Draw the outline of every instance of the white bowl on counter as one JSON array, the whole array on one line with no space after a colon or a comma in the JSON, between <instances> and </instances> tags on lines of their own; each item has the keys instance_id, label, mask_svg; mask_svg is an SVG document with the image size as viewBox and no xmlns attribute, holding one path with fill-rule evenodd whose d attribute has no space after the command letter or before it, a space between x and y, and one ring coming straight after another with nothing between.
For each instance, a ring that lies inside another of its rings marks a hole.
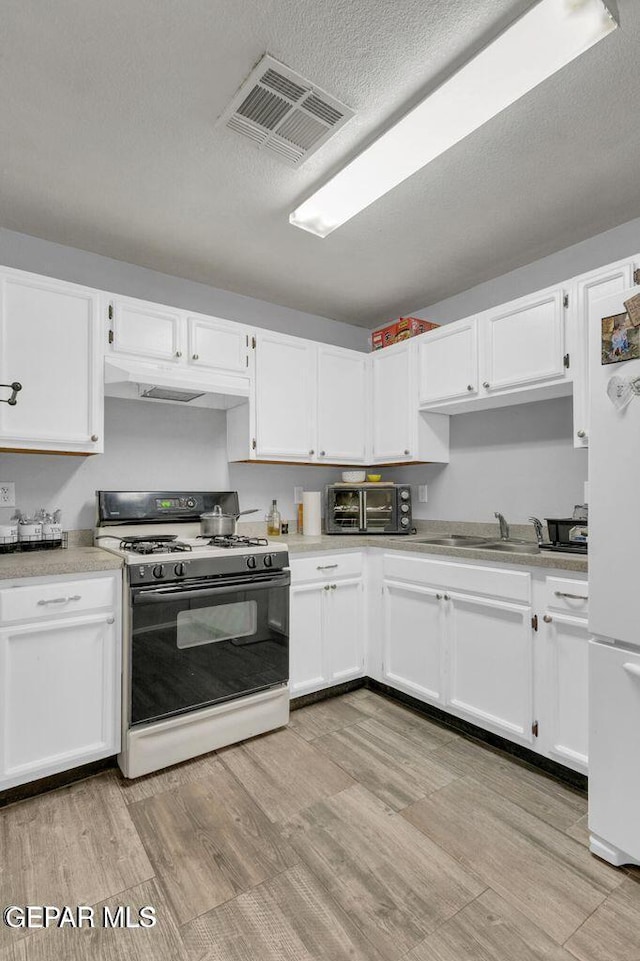
<instances>
[{"instance_id":1,"label":"white bowl on counter","mask_svg":"<svg viewBox=\"0 0 640 961\"><path fill-rule=\"evenodd\" d=\"M354 470L342 472L342 481L345 483L363 483L366 478L366 471Z\"/></svg>"}]
</instances>

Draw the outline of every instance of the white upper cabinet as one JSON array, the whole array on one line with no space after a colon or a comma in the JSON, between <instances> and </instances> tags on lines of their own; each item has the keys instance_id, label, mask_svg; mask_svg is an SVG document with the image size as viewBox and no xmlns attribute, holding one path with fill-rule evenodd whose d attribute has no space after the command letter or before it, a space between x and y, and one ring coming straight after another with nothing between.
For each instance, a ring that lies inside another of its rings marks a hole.
<instances>
[{"instance_id":1,"label":"white upper cabinet","mask_svg":"<svg viewBox=\"0 0 640 961\"><path fill-rule=\"evenodd\" d=\"M114 297L109 304L110 340L112 352L168 362L178 363L183 355L181 330L182 320L180 311L141 301L120 297Z\"/></svg>"},{"instance_id":2,"label":"white upper cabinet","mask_svg":"<svg viewBox=\"0 0 640 961\"><path fill-rule=\"evenodd\" d=\"M371 436L370 463L435 462L449 462L449 418L443 414L424 414L419 411L417 373L417 348L414 340L408 340L370 354L370 382Z\"/></svg>"},{"instance_id":3,"label":"white upper cabinet","mask_svg":"<svg viewBox=\"0 0 640 961\"><path fill-rule=\"evenodd\" d=\"M590 307L598 299L622 292L640 281L637 268L640 263L640 255L635 258L618 262L580 276L573 280L569 295L569 324L568 328L569 346L574 372L574 447L589 447L589 401L588 322Z\"/></svg>"},{"instance_id":4,"label":"white upper cabinet","mask_svg":"<svg viewBox=\"0 0 640 961\"><path fill-rule=\"evenodd\" d=\"M319 462L334 463L364 463L366 456L367 424L367 355L358 352L320 344L317 348L318 397L317 401L318 423L317 458Z\"/></svg>"},{"instance_id":5,"label":"white upper cabinet","mask_svg":"<svg viewBox=\"0 0 640 961\"><path fill-rule=\"evenodd\" d=\"M419 390L419 402L421 406L457 399L466 399L477 396L479 381L478 358L478 335L476 318L466 320L444 326L418 338Z\"/></svg>"},{"instance_id":6,"label":"white upper cabinet","mask_svg":"<svg viewBox=\"0 0 640 961\"><path fill-rule=\"evenodd\" d=\"M246 374L249 368L252 334L241 325L219 319L193 315L187 315L187 359L190 364L212 371L227 373Z\"/></svg>"},{"instance_id":7,"label":"white upper cabinet","mask_svg":"<svg viewBox=\"0 0 640 961\"><path fill-rule=\"evenodd\" d=\"M109 339L112 354L131 356L147 362L169 363L178 367L198 367L206 375L235 375L248 376L250 372L253 338L253 331L243 325L210 316L183 312L177 309L122 297L111 297L108 303Z\"/></svg>"},{"instance_id":8,"label":"white upper cabinet","mask_svg":"<svg viewBox=\"0 0 640 961\"><path fill-rule=\"evenodd\" d=\"M0 447L7 449L81 453L95 453L103 451L103 391L102 384L99 304L97 291L18 271L0 271L0 383L7 386L17 381L23 388L15 395L16 404L0 403ZM11 398L11 387L2 386L0 392L2 400Z\"/></svg>"},{"instance_id":9,"label":"white upper cabinet","mask_svg":"<svg viewBox=\"0 0 640 961\"><path fill-rule=\"evenodd\" d=\"M544 399L571 393L572 386L565 337L566 318L565 291L558 287L537 293L470 318L454 322L418 337L419 375L419 405L424 410L439 410L452 414Z\"/></svg>"},{"instance_id":10,"label":"white upper cabinet","mask_svg":"<svg viewBox=\"0 0 640 961\"><path fill-rule=\"evenodd\" d=\"M566 378L563 292L562 288L554 288L519 300L503 308L488 311L481 315L480 324L483 351L482 364L484 390L492 393Z\"/></svg>"},{"instance_id":11,"label":"white upper cabinet","mask_svg":"<svg viewBox=\"0 0 640 961\"><path fill-rule=\"evenodd\" d=\"M260 330L257 334L255 387L256 455L258 459L276 459L292 461L308 461L316 455L316 346L313 342Z\"/></svg>"},{"instance_id":12,"label":"white upper cabinet","mask_svg":"<svg viewBox=\"0 0 640 961\"><path fill-rule=\"evenodd\" d=\"M415 372L415 355L410 340L375 352L371 356L372 462L392 462L411 461L415 458L416 440L417 395Z\"/></svg>"}]
</instances>

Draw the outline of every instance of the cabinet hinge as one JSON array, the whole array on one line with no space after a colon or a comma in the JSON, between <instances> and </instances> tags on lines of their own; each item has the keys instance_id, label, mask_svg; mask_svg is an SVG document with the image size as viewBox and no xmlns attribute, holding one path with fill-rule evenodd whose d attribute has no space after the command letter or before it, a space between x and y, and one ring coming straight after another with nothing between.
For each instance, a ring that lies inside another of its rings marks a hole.
<instances>
[{"instance_id":1,"label":"cabinet hinge","mask_svg":"<svg viewBox=\"0 0 640 961\"><path fill-rule=\"evenodd\" d=\"M251 342L252 349L256 349L256 337L252 335Z\"/></svg>"},{"instance_id":2,"label":"cabinet hinge","mask_svg":"<svg viewBox=\"0 0 640 961\"><path fill-rule=\"evenodd\" d=\"M257 447L257 442L255 438L253 439L252 440L252 448L254 451Z\"/></svg>"},{"instance_id":3,"label":"cabinet hinge","mask_svg":"<svg viewBox=\"0 0 640 961\"><path fill-rule=\"evenodd\" d=\"M536 613L531 619L531 624L532 628L534 631L538 631L538 616Z\"/></svg>"},{"instance_id":4,"label":"cabinet hinge","mask_svg":"<svg viewBox=\"0 0 640 961\"><path fill-rule=\"evenodd\" d=\"M531 730L534 737L538 737L539 735L539 724L537 720L535 720L532 724Z\"/></svg>"},{"instance_id":5,"label":"cabinet hinge","mask_svg":"<svg viewBox=\"0 0 640 961\"><path fill-rule=\"evenodd\" d=\"M108 309L108 319L111 320L113 319L113 315L114 313L112 304L109 304Z\"/></svg>"},{"instance_id":6,"label":"cabinet hinge","mask_svg":"<svg viewBox=\"0 0 640 961\"><path fill-rule=\"evenodd\" d=\"M563 306L564 308L568 308L569 304L569 294L564 294L563 299Z\"/></svg>"},{"instance_id":7,"label":"cabinet hinge","mask_svg":"<svg viewBox=\"0 0 640 961\"><path fill-rule=\"evenodd\" d=\"M566 352L563 359L563 363L565 368L569 369L570 365L570 354Z\"/></svg>"},{"instance_id":8,"label":"cabinet hinge","mask_svg":"<svg viewBox=\"0 0 640 961\"><path fill-rule=\"evenodd\" d=\"M114 333L112 329L110 329L108 333L108 342L109 344L113 344L114 340Z\"/></svg>"},{"instance_id":9,"label":"cabinet hinge","mask_svg":"<svg viewBox=\"0 0 640 961\"><path fill-rule=\"evenodd\" d=\"M633 281L635 285L640 285L640 268L636 268L634 271L633 276Z\"/></svg>"}]
</instances>

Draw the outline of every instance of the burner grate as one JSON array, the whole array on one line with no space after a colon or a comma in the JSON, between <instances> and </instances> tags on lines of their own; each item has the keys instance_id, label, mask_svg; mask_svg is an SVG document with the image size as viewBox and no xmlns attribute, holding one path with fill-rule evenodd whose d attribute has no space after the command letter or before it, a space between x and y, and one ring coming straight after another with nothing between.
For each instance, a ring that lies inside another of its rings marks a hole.
<instances>
[{"instance_id":1,"label":"burner grate","mask_svg":"<svg viewBox=\"0 0 640 961\"><path fill-rule=\"evenodd\" d=\"M229 549L240 547L251 547L268 546L268 539L259 537L252 537L237 535L217 535L213 536L205 535L199 535L199 539L203 539L207 546Z\"/></svg>"},{"instance_id":2,"label":"burner grate","mask_svg":"<svg viewBox=\"0 0 640 961\"><path fill-rule=\"evenodd\" d=\"M120 542L120 550L146 555L162 553L175 553L191 551L191 547L177 540L177 535L162 535L153 537L141 535L124 538Z\"/></svg>"}]
</instances>

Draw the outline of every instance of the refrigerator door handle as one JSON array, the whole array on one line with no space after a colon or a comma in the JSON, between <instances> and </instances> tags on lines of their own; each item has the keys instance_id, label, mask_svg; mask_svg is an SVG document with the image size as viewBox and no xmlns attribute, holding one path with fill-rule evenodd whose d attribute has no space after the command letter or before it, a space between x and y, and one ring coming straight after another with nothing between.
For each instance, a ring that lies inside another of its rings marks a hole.
<instances>
[{"instance_id":1,"label":"refrigerator door handle","mask_svg":"<svg viewBox=\"0 0 640 961\"><path fill-rule=\"evenodd\" d=\"M623 669L628 673L632 675L640 678L640 665L638 664L628 662L623 664Z\"/></svg>"}]
</instances>

